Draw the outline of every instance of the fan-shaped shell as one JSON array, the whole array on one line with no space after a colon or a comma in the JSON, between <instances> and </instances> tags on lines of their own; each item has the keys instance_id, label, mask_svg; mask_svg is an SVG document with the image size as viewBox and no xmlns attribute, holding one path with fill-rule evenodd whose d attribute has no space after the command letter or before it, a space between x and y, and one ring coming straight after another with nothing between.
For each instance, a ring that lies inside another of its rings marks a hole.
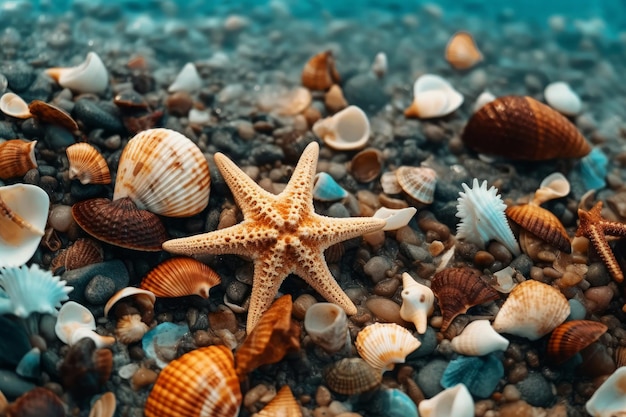
<instances>
[{"instance_id":1,"label":"fan-shaped shell","mask_svg":"<svg viewBox=\"0 0 626 417\"><path fill-rule=\"evenodd\" d=\"M302 417L302 412L299 405L294 397L292 392L288 385L285 385L278 391L276 395L262 410L255 414L253 414L253 417Z\"/></svg>"},{"instance_id":2,"label":"fan-shaped shell","mask_svg":"<svg viewBox=\"0 0 626 417\"><path fill-rule=\"evenodd\" d=\"M431 204L434 199L434 195L437 179L437 174L433 169L426 167L422 167L400 166L395 172L398 183L404 192L413 199L424 204Z\"/></svg>"},{"instance_id":3,"label":"fan-shaped shell","mask_svg":"<svg viewBox=\"0 0 626 417\"><path fill-rule=\"evenodd\" d=\"M537 340L554 329L565 320L570 313L570 306L566 298L561 294L559 290L551 286L531 279L518 284L511 292L498 313L493 323L494 329L500 333L507 333L525 337L531 340Z\"/></svg>"},{"instance_id":4,"label":"fan-shaped shell","mask_svg":"<svg viewBox=\"0 0 626 417\"><path fill-rule=\"evenodd\" d=\"M37 164L34 151L37 141L26 141L18 139L14 139L0 143L0 179L6 179L20 177L26 174L30 169L37 168Z\"/></svg>"},{"instance_id":5,"label":"fan-shaped shell","mask_svg":"<svg viewBox=\"0 0 626 417\"><path fill-rule=\"evenodd\" d=\"M208 416L237 417L240 408L242 397L237 376L234 369L232 352L225 346L210 346L194 350L169 363L161 372L145 404L145 417L189 417Z\"/></svg>"},{"instance_id":6,"label":"fan-shaped shell","mask_svg":"<svg viewBox=\"0 0 626 417\"><path fill-rule=\"evenodd\" d=\"M373 368L362 358L354 357L342 359L326 367L323 373L324 379L329 389L340 394L351 395L357 394L372 390L380 385L382 381L382 373Z\"/></svg>"},{"instance_id":7,"label":"fan-shaped shell","mask_svg":"<svg viewBox=\"0 0 626 417\"><path fill-rule=\"evenodd\" d=\"M98 55L94 52L89 52L86 57L85 61L76 67L58 67L47 69L45 73L55 80L61 86L80 93L93 93L97 94L102 92L107 88L108 82L108 74L106 68Z\"/></svg>"},{"instance_id":8,"label":"fan-shaped shell","mask_svg":"<svg viewBox=\"0 0 626 417\"><path fill-rule=\"evenodd\" d=\"M80 268L89 265L102 262L103 260L103 249L99 243L91 239L83 238L78 238L66 251L64 265L66 271Z\"/></svg>"},{"instance_id":9,"label":"fan-shaped shell","mask_svg":"<svg viewBox=\"0 0 626 417\"><path fill-rule=\"evenodd\" d=\"M456 316L463 314L471 307L489 302L499 298L499 294L483 280L478 272L469 268L447 268L433 275L431 282L431 289L437 298L443 319L441 329L443 332L447 329Z\"/></svg>"},{"instance_id":10,"label":"fan-shaped shell","mask_svg":"<svg viewBox=\"0 0 626 417\"><path fill-rule=\"evenodd\" d=\"M465 70L470 68L482 61L483 57L474 40L473 36L467 32L456 32L448 42L445 52L445 57L449 64L456 69Z\"/></svg>"},{"instance_id":11,"label":"fan-shaped shell","mask_svg":"<svg viewBox=\"0 0 626 417\"><path fill-rule=\"evenodd\" d=\"M463 329L462 333L451 340L451 346L454 351L462 355L471 356L482 356L495 351L505 351L508 347L509 341L494 330L489 320L477 320L470 323Z\"/></svg>"},{"instance_id":12,"label":"fan-shaped shell","mask_svg":"<svg viewBox=\"0 0 626 417\"><path fill-rule=\"evenodd\" d=\"M82 229L97 239L110 244L130 249L145 251L160 251L162 243L168 239L164 226L158 216L147 211L138 209L134 203L128 198L124 198L113 201L103 198L97 198L75 203L72 207L72 214L74 219Z\"/></svg>"},{"instance_id":13,"label":"fan-shaped shell","mask_svg":"<svg viewBox=\"0 0 626 417\"><path fill-rule=\"evenodd\" d=\"M175 258L171 258L161 263L144 277L141 283L140 287L152 292L158 297L180 297L195 294L204 298L208 298L210 289L221 282L220 278L215 271L205 264L192 258L179 257Z\"/></svg>"},{"instance_id":14,"label":"fan-shaped shell","mask_svg":"<svg viewBox=\"0 0 626 417\"><path fill-rule=\"evenodd\" d=\"M334 60L331 50L329 50L317 54L310 58L305 65L302 72L302 85L311 90L327 90L334 84L340 82L340 77L335 67Z\"/></svg>"},{"instance_id":15,"label":"fan-shaped shell","mask_svg":"<svg viewBox=\"0 0 626 417\"><path fill-rule=\"evenodd\" d=\"M9 116L21 119L26 119L32 117L32 115L28 109L28 105L21 97L16 94L11 92L8 92L3 94L0 98L0 111L5 114Z\"/></svg>"},{"instance_id":16,"label":"fan-shaped shell","mask_svg":"<svg viewBox=\"0 0 626 417\"><path fill-rule=\"evenodd\" d=\"M60 126L66 129L70 132L74 132L79 130L77 122L64 110L58 107L40 100L33 100L29 105L29 109L33 116L41 123L47 123Z\"/></svg>"},{"instance_id":17,"label":"fan-shaped shell","mask_svg":"<svg viewBox=\"0 0 626 417\"><path fill-rule=\"evenodd\" d=\"M416 338L405 328L394 323L375 323L366 327L358 333L355 343L356 348L360 356L369 364L374 368L382 372L393 369L395 363L403 363L407 355L417 349L422 343Z\"/></svg>"},{"instance_id":18,"label":"fan-shaped shell","mask_svg":"<svg viewBox=\"0 0 626 417\"><path fill-rule=\"evenodd\" d=\"M203 210L208 204L210 181L208 163L199 148L189 139L176 131L159 128L141 132L131 139L122 153L118 168L113 200L128 197L132 199L138 207L164 216L183 217L194 215Z\"/></svg>"},{"instance_id":19,"label":"fan-shaped shell","mask_svg":"<svg viewBox=\"0 0 626 417\"><path fill-rule=\"evenodd\" d=\"M88 143L83 142L71 145L66 149L69 165L69 179L77 178L83 184L109 184L111 181L110 171L105 159L98 150Z\"/></svg>"},{"instance_id":20,"label":"fan-shaped shell","mask_svg":"<svg viewBox=\"0 0 626 417\"><path fill-rule=\"evenodd\" d=\"M461 138L465 144L477 152L505 157L510 159L529 160L545 160L557 158L577 158L585 156L591 151L591 147L575 126L566 118L555 110L530 97L520 96L503 96L485 105L472 116L465 127Z\"/></svg>"},{"instance_id":21,"label":"fan-shaped shell","mask_svg":"<svg viewBox=\"0 0 626 417\"><path fill-rule=\"evenodd\" d=\"M530 204L521 205L508 207L505 211L508 218L526 230L558 249L567 253L571 253L571 243L567 232L562 224L556 216L551 212L537 205Z\"/></svg>"},{"instance_id":22,"label":"fan-shaped shell","mask_svg":"<svg viewBox=\"0 0 626 417\"><path fill-rule=\"evenodd\" d=\"M559 364L566 361L577 353L597 340L608 330L607 326L600 322L587 320L573 320L564 323L555 328L552 333L549 340L547 350L548 358L555 363Z\"/></svg>"}]
</instances>

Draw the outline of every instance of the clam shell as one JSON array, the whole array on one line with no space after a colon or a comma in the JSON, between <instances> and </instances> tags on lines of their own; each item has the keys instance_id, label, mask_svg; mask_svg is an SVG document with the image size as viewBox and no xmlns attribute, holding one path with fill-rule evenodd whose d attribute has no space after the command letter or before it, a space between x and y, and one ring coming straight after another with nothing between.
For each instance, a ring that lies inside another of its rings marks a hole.
<instances>
[{"instance_id":1,"label":"clam shell","mask_svg":"<svg viewBox=\"0 0 626 417\"><path fill-rule=\"evenodd\" d=\"M398 183L404 192L413 199L424 204L431 204L434 199L434 195L437 179L437 175L434 169L426 167L422 167L400 166L395 172Z\"/></svg>"},{"instance_id":2,"label":"clam shell","mask_svg":"<svg viewBox=\"0 0 626 417\"><path fill-rule=\"evenodd\" d=\"M473 36L467 32L457 32L449 39L445 52L445 58L452 67L459 70L465 70L471 68L484 59L474 40Z\"/></svg>"},{"instance_id":3,"label":"clam shell","mask_svg":"<svg viewBox=\"0 0 626 417\"><path fill-rule=\"evenodd\" d=\"M16 94L11 92L8 92L3 94L0 98L0 111L5 114L12 117L22 119L27 119L33 116L29 110L28 105L21 97Z\"/></svg>"},{"instance_id":4,"label":"clam shell","mask_svg":"<svg viewBox=\"0 0 626 417\"><path fill-rule=\"evenodd\" d=\"M111 181L110 171L106 161L100 152L90 144L85 142L73 144L66 149L69 165L69 179L77 178L83 184L109 184Z\"/></svg>"},{"instance_id":5,"label":"clam shell","mask_svg":"<svg viewBox=\"0 0 626 417\"><path fill-rule=\"evenodd\" d=\"M138 314L129 314L123 316L118 319L115 334L118 341L124 344L128 344L140 341L149 329L149 328L142 320L141 316Z\"/></svg>"},{"instance_id":6,"label":"clam shell","mask_svg":"<svg viewBox=\"0 0 626 417\"><path fill-rule=\"evenodd\" d=\"M586 411L594 417L622 417L626 408L626 366L618 368L608 379L606 379L587 402L585 406Z\"/></svg>"},{"instance_id":7,"label":"clam shell","mask_svg":"<svg viewBox=\"0 0 626 417\"><path fill-rule=\"evenodd\" d=\"M208 204L210 182L209 169L206 159L198 147L189 139L176 131L159 128L142 131L130 140L121 155L116 178L113 200L130 197L138 207L164 216L185 217L196 214L203 210Z\"/></svg>"},{"instance_id":8,"label":"clam shell","mask_svg":"<svg viewBox=\"0 0 626 417\"><path fill-rule=\"evenodd\" d=\"M573 320L564 323L555 328L552 333L548 342L547 352L548 358L557 364L563 363L572 357L577 353L597 340L608 330L607 326L600 322L587 320Z\"/></svg>"},{"instance_id":9,"label":"clam shell","mask_svg":"<svg viewBox=\"0 0 626 417\"><path fill-rule=\"evenodd\" d=\"M61 86L70 89L79 93L102 93L107 88L108 82L108 74L106 68L98 55L94 52L89 52L86 57L85 61L76 67L58 67L47 69L45 72Z\"/></svg>"},{"instance_id":10,"label":"clam shell","mask_svg":"<svg viewBox=\"0 0 626 417\"><path fill-rule=\"evenodd\" d=\"M75 132L79 130L79 127L76 121L64 110L58 107L40 100L33 100L29 105L30 112L40 123L47 123L60 126L66 129L70 132Z\"/></svg>"},{"instance_id":11,"label":"clam shell","mask_svg":"<svg viewBox=\"0 0 626 417\"><path fill-rule=\"evenodd\" d=\"M200 77L194 64L190 62L184 65L180 72L176 77L173 83L169 86L168 91L169 93L180 92L184 92L193 93L199 90L202 86L202 81Z\"/></svg>"},{"instance_id":12,"label":"clam shell","mask_svg":"<svg viewBox=\"0 0 626 417\"><path fill-rule=\"evenodd\" d=\"M416 338L405 328L394 323L375 323L366 327L358 333L355 344L358 353L369 365L381 372L393 369L395 363L403 363L407 355L417 349L422 343Z\"/></svg>"},{"instance_id":13,"label":"clam shell","mask_svg":"<svg viewBox=\"0 0 626 417\"><path fill-rule=\"evenodd\" d=\"M435 297L433 291L428 287L417 282L406 272L402 274L403 284L403 289L401 294L403 302L399 312L402 319L414 323L418 333L422 334L426 333L428 317L432 312Z\"/></svg>"},{"instance_id":14,"label":"clam shell","mask_svg":"<svg viewBox=\"0 0 626 417\"><path fill-rule=\"evenodd\" d=\"M316 54L310 58L304 66L301 77L303 86L311 90L328 90L332 85L340 82L340 76L336 70L333 57L332 52L330 50Z\"/></svg>"},{"instance_id":15,"label":"clam shell","mask_svg":"<svg viewBox=\"0 0 626 417\"><path fill-rule=\"evenodd\" d=\"M210 416L237 417L242 400L238 379L234 369L232 352L225 346L210 346L194 350L169 363L161 372L145 404L145 417L187 417Z\"/></svg>"},{"instance_id":16,"label":"clam shell","mask_svg":"<svg viewBox=\"0 0 626 417\"><path fill-rule=\"evenodd\" d=\"M556 172L545 177L540 184L540 187L535 192L532 202L535 204L539 205L550 200L567 196L570 191L570 184L567 178L562 173Z\"/></svg>"},{"instance_id":17,"label":"clam shell","mask_svg":"<svg viewBox=\"0 0 626 417\"><path fill-rule=\"evenodd\" d=\"M562 224L554 214L538 205L530 204L521 205L508 207L505 211L508 218L529 232L540 238L554 247L566 253L571 253L571 243L567 232Z\"/></svg>"},{"instance_id":18,"label":"clam shell","mask_svg":"<svg viewBox=\"0 0 626 417\"><path fill-rule=\"evenodd\" d=\"M349 395L353 395L372 390L379 386L382 381L382 373L373 368L362 358L353 357L342 359L326 367L323 372L325 382L329 389L340 394Z\"/></svg>"},{"instance_id":19,"label":"clam shell","mask_svg":"<svg viewBox=\"0 0 626 417\"><path fill-rule=\"evenodd\" d=\"M451 346L454 351L462 355L471 356L483 356L495 351L505 351L508 347L509 341L494 330L489 320L477 320L468 324L464 329L461 334L455 337L451 341Z\"/></svg>"},{"instance_id":20,"label":"clam shell","mask_svg":"<svg viewBox=\"0 0 626 417\"><path fill-rule=\"evenodd\" d=\"M499 298L499 294L483 280L478 272L469 268L447 268L433 275L431 282L431 288L438 300L439 307L443 318L441 331L445 331L457 315L464 314L469 308L495 300Z\"/></svg>"},{"instance_id":21,"label":"clam shell","mask_svg":"<svg viewBox=\"0 0 626 417\"><path fill-rule=\"evenodd\" d=\"M549 105L559 112L568 116L575 116L581 112L582 108L582 103L579 96L575 93L567 83L563 82L554 82L545 87L544 96Z\"/></svg>"},{"instance_id":22,"label":"clam shell","mask_svg":"<svg viewBox=\"0 0 626 417\"><path fill-rule=\"evenodd\" d=\"M302 412L299 405L294 397L292 392L288 385L284 385L277 393L275 397L260 411L252 416L255 417L302 417Z\"/></svg>"},{"instance_id":23,"label":"clam shell","mask_svg":"<svg viewBox=\"0 0 626 417\"><path fill-rule=\"evenodd\" d=\"M537 340L554 329L564 321L570 313L570 306L566 298L554 287L531 279L518 284L511 292L495 318L493 328L500 333L507 333L525 337L531 340Z\"/></svg>"},{"instance_id":24,"label":"clam shell","mask_svg":"<svg viewBox=\"0 0 626 417\"><path fill-rule=\"evenodd\" d=\"M359 152L352 158L350 166L350 172L356 180L362 183L367 183L376 179L380 174L382 167L382 152L374 148L368 148Z\"/></svg>"},{"instance_id":25,"label":"clam shell","mask_svg":"<svg viewBox=\"0 0 626 417\"><path fill-rule=\"evenodd\" d=\"M37 168L37 164L34 151L37 141L26 141L18 139L14 139L0 143L0 179L7 179L24 176L30 169Z\"/></svg>"},{"instance_id":26,"label":"clam shell","mask_svg":"<svg viewBox=\"0 0 626 417\"><path fill-rule=\"evenodd\" d=\"M103 260L103 250L100 244L95 240L84 238L78 238L64 253L64 266L66 271L80 268L89 265L102 262Z\"/></svg>"},{"instance_id":27,"label":"clam shell","mask_svg":"<svg viewBox=\"0 0 626 417\"><path fill-rule=\"evenodd\" d=\"M334 149L339 150L356 150L364 147L369 139L370 135L370 124L367 116L358 106L349 106L332 116L318 121L313 125L312 129L315 134L323 140L325 144Z\"/></svg>"},{"instance_id":28,"label":"clam shell","mask_svg":"<svg viewBox=\"0 0 626 417\"><path fill-rule=\"evenodd\" d=\"M39 417L43 416L48 417L65 417L66 414L63 402L58 396L48 389L40 387L36 387L22 395L7 408L6 415L10 417Z\"/></svg>"},{"instance_id":29,"label":"clam shell","mask_svg":"<svg viewBox=\"0 0 626 417\"><path fill-rule=\"evenodd\" d=\"M415 81L413 89L414 97L412 104L404 111L405 117L430 118L443 117L453 112L459 108L464 100L463 95L454 89L450 83L440 76L429 74L424 74Z\"/></svg>"},{"instance_id":30,"label":"clam shell","mask_svg":"<svg viewBox=\"0 0 626 417\"><path fill-rule=\"evenodd\" d=\"M530 97L520 96L503 96L485 105L472 116L465 127L462 136L463 142L470 148L481 153L496 155L511 159L528 160L545 160L557 158L579 158L585 156L591 151L591 147L575 126L566 118L555 110Z\"/></svg>"},{"instance_id":31,"label":"clam shell","mask_svg":"<svg viewBox=\"0 0 626 417\"><path fill-rule=\"evenodd\" d=\"M124 198L113 201L103 198L97 198L75 203L72 207L72 216L81 228L96 239L113 245L135 250L148 251L160 251L162 243L168 239L164 226L159 217L145 210L141 210L128 198Z\"/></svg>"},{"instance_id":32,"label":"clam shell","mask_svg":"<svg viewBox=\"0 0 626 417\"><path fill-rule=\"evenodd\" d=\"M215 271L205 264L192 258L176 257L178 258L171 258L161 263L143 278L140 287L149 291L158 297L180 297L194 294L202 297L206 299L209 295L209 290L221 282L220 278Z\"/></svg>"}]
</instances>

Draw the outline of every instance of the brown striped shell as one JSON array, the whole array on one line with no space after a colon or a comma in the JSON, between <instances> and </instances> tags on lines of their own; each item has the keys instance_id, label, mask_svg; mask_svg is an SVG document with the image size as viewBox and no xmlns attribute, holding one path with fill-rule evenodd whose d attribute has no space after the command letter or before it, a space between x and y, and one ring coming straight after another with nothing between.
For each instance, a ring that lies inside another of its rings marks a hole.
<instances>
[{"instance_id":1,"label":"brown striped shell","mask_svg":"<svg viewBox=\"0 0 626 417\"><path fill-rule=\"evenodd\" d=\"M302 71L302 85L311 90L328 90L332 85L340 82L340 77L334 65L334 59L330 50L316 54L308 60Z\"/></svg>"},{"instance_id":2,"label":"brown striped shell","mask_svg":"<svg viewBox=\"0 0 626 417\"><path fill-rule=\"evenodd\" d=\"M64 110L58 107L40 100L33 100L29 105L29 109L32 115L42 123L47 123L60 126L66 129L70 132L74 132L79 130L77 122Z\"/></svg>"},{"instance_id":3,"label":"brown striped shell","mask_svg":"<svg viewBox=\"0 0 626 417\"><path fill-rule=\"evenodd\" d=\"M209 297L209 290L221 282L220 278L215 271L205 264L192 258L180 257L171 258L161 263L144 277L140 285L141 288L152 292L158 297L181 297L195 294L206 299Z\"/></svg>"},{"instance_id":4,"label":"brown striped shell","mask_svg":"<svg viewBox=\"0 0 626 417\"><path fill-rule=\"evenodd\" d=\"M206 416L237 417L241 405L242 397L238 380L234 370L232 352L225 346L214 346L197 349L183 355L179 358L172 361L161 371L147 399L144 412L146 417L195 417Z\"/></svg>"},{"instance_id":5,"label":"brown striped shell","mask_svg":"<svg viewBox=\"0 0 626 417\"><path fill-rule=\"evenodd\" d=\"M7 179L24 176L30 169L37 168L37 164L34 151L37 141L26 141L18 139L14 139L0 143L0 179Z\"/></svg>"},{"instance_id":6,"label":"brown striped shell","mask_svg":"<svg viewBox=\"0 0 626 417\"><path fill-rule=\"evenodd\" d=\"M363 358L352 357L342 359L326 367L323 372L325 382L329 389L340 394L351 395L357 394L372 390L379 386L382 381L382 373L371 367Z\"/></svg>"},{"instance_id":7,"label":"brown striped shell","mask_svg":"<svg viewBox=\"0 0 626 417\"><path fill-rule=\"evenodd\" d=\"M473 37L470 33L461 31L454 34L448 42L445 52L445 58L452 67L459 70L465 70L470 68L482 61L483 57L475 42Z\"/></svg>"},{"instance_id":8,"label":"brown striped shell","mask_svg":"<svg viewBox=\"0 0 626 417\"><path fill-rule=\"evenodd\" d=\"M302 412L299 405L293 395L292 391L288 385L284 385L277 393L275 397L260 411L252 416L255 417L302 417Z\"/></svg>"},{"instance_id":9,"label":"brown striped shell","mask_svg":"<svg viewBox=\"0 0 626 417\"><path fill-rule=\"evenodd\" d=\"M530 97L522 96L504 96L484 105L470 118L462 134L462 139L466 146L480 153L496 155L511 159L526 160L545 160L557 158L579 158L585 156L591 151L591 147L576 127L568 119L552 108Z\"/></svg>"},{"instance_id":10,"label":"brown striped shell","mask_svg":"<svg viewBox=\"0 0 626 417\"><path fill-rule=\"evenodd\" d=\"M50 269L54 271L63 266L66 271L80 268L89 265L102 262L103 260L103 250L100 244L96 240L85 238L79 238L69 247L59 252L55 258L51 261Z\"/></svg>"},{"instance_id":11,"label":"brown striped shell","mask_svg":"<svg viewBox=\"0 0 626 417\"><path fill-rule=\"evenodd\" d=\"M352 175L358 182L365 183L373 181L380 175L382 168L382 153L380 150L373 148L367 148L354 155L350 164L350 171Z\"/></svg>"},{"instance_id":12,"label":"brown striped shell","mask_svg":"<svg viewBox=\"0 0 626 417\"><path fill-rule=\"evenodd\" d=\"M65 411L63 403L57 395L48 389L40 387L36 387L31 390L23 394L15 401L9 405L4 415L8 417L65 417Z\"/></svg>"},{"instance_id":13,"label":"brown striped shell","mask_svg":"<svg viewBox=\"0 0 626 417\"><path fill-rule=\"evenodd\" d=\"M567 232L562 224L556 216L551 212L535 204L525 204L521 205L508 207L505 212L508 218L529 232L558 249L566 253L571 253L571 243Z\"/></svg>"},{"instance_id":14,"label":"brown striped shell","mask_svg":"<svg viewBox=\"0 0 626 417\"><path fill-rule=\"evenodd\" d=\"M443 319L442 324L441 331L445 331L453 321L455 317L466 312L469 308L495 300L499 298L498 292L490 286L483 280L478 272L469 268L447 268L433 275L431 282L431 289L436 295Z\"/></svg>"},{"instance_id":15,"label":"brown striped shell","mask_svg":"<svg viewBox=\"0 0 626 417\"><path fill-rule=\"evenodd\" d=\"M69 179L77 178L83 184L109 184L111 181L110 171L106 161L100 152L90 144L82 142L67 147L66 152L69 164Z\"/></svg>"},{"instance_id":16,"label":"brown striped shell","mask_svg":"<svg viewBox=\"0 0 626 417\"><path fill-rule=\"evenodd\" d=\"M431 204L434 199L434 195L437 179L437 174L432 168L424 167L400 166L395 172L398 183L402 189L408 196L417 201L424 204Z\"/></svg>"},{"instance_id":17,"label":"brown striped shell","mask_svg":"<svg viewBox=\"0 0 626 417\"><path fill-rule=\"evenodd\" d=\"M145 210L140 210L128 197L113 201L103 198L96 198L76 203L72 206L72 216L81 228L94 237L99 240L113 245L130 249L145 251L160 251L162 243L168 239L165 228L159 217Z\"/></svg>"},{"instance_id":18,"label":"brown striped shell","mask_svg":"<svg viewBox=\"0 0 626 417\"><path fill-rule=\"evenodd\" d=\"M557 364L561 364L571 358L577 353L597 340L608 330L607 326L600 322L587 320L573 320L564 323L555 328L552 333L548 342L547 352L548 358Z\"/></svg>"}]
</instances>

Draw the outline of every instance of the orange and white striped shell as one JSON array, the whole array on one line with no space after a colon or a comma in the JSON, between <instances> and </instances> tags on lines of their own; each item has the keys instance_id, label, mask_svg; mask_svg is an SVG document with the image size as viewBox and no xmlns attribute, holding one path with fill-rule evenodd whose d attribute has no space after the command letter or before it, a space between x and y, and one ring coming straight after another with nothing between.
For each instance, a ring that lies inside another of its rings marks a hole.
<instances>
[{"instance_id":1,"label":"orange and white striped shell","mask_svg":"<svg viewBox=\"0 0 626 417\"><path fill-rule=\"evenodd\" d=\"M145 417L237 417L241 405L242 399L238 378L235 373L233 354L226 346L218 346L214 345L197 349L185 354L169 363L161 372L145 404Z\"/></svg>"},{"instance_id":2,"label":"orange and white striped shell","mask_svg":"<svg viewBox=\"0 0 626 417\"><path fill-rule=\"evenodd\" d=\"M302 417L302 412L299 405L294 397L289 385L285 385L279 390L274 398L260 411L251 417Z\"/></svg>"},{"instance_id":3,"label":"orange and white striped shell","mask_svg":"<svg viewBox=\"0 0 626 417\"><path fill-rule=\"evenodd\" d=\"M26 141L19 139L13 139L0 143L0 179L6 179L20 177L26 174L30 169L37 168L37 164L34 151L37 141Z\"/></svg>"},{"instance_id":4,"label":"orange and white striped shell","mask_svg":"<svg viewBox=\"0 0 626 417\"><path fill-rule=\"evenodd\" d=\"M91 145L84 142L80 142L67 147L66 152L69 164L69 179L77 178L83 184L109 184L111 181L110 171L106 161L99 151Z\"/></svg>"},{"instance_id":5,"label":"orange and white striped shell","mask_svg":"<svg viewBox=\"0 0 626 417\"><path fill-rule=\"evenodd\" d=\"M328 90L332 85L340 82L340 77L335 67L332 52L329 50L317 54L310 58L304 66L301 77L303 86L311 90Z\"/></svg>"},{"instance_id":6,"label":"orange and white striped shell","mask_svg":"<svg viewBox=\"0 0 626 417\"><path fill-rule=\"evenodd\" d=\"M535 204L525 204L508 207L505 211L507 217L524 229L563 252L567 253L571 253L571 243L567 231L558 218L551 212Z\"/></svg>"},{"instance_id":7,"label":"orange and white striped shell","mask_svg":"<svg viewBox=\"0 0 626 417\"><path fill-rule=\"evenodd\" d=\"M356 348L360 356L370 365L381 372L392 370L395 363L403 363L407 355L417 349L422 343L416 338L405 328L394 323L375 323L366 327L358 333L355 343Z\"/></svg>"},{"instance_id":8,"label":"orange and white striped shell","mask_svg":"<svg viewBox=\"0 0 626 417\"><path fill-rule=\"evenodd\" d=\"M446 47L445 54L445 58L452 67L459 70L465 70L471 68L484 59L474 40L470 33L461 31L454 34L450 39Z\"/></svg>"},{"instance_id":9,"label":"orange and white striped shell","mask_svg":"<svg viewBox=\"0 0 626 417\"><path fill-rule=\"evenodd\" d=\"M181 297L196 294L206 299L209 295L209 290L221 282L220 278L215 271L205 264L192 258L179 257L168 259L157 266L144 277L141 283L140 287L153 293L158 297Z\"/></svg>"}]
</instances>

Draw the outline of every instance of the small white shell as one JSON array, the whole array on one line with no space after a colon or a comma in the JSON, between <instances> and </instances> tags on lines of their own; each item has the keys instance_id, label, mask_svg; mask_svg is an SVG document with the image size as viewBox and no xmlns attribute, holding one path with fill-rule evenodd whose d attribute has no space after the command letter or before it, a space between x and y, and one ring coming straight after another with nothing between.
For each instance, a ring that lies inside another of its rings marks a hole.
<instances>
[{"instance_id":1,"label":"small white shell","mask_svg":"<svg viewBox=\"0 0 626 417\"><path fill-rule=\"evenodd\" d=\"M60 86L70 89L79 93L93 93L97 94L102 92L107 88L108 82L108 74L106 68L98 55L94 52L89 52L84 62L76 67L68 67L64 68L60 67L47 69L46 73L58 82Z\"/></svg>"},{"instance_id":2,"label":"small white shell","mask_svg":"<svg viewBox=\"0 0 626 417\"><path fill-rule=\"evenodd\" d=\"M582 109L582 104L579 97L566 82L554 82L545 87L544 96L548 104L556 110L568 116L574 116L580 113Z\"/></svg>"},{"instance_id":3,"label":"small white shell","mask_svg":"<svg viewBox=\"0 0 626 417\"><path fill-rule=\"evenodd\" d=\"M394 323L374 323L361 330L358 334L355 343L356 348L360 356L371 366L381 372L393 369L395 363L403 363L407 355L417 349L422 343L416 338L405 328Z\"/></svg>"},{"instance_id":4,"label":"small white shell","mask_svg":"<svg viewBox=\"0 0 626 417\"><path fill-rule=\"evenodd\" d=\"M403 284L403 289L401 294L403 301L400 311L401 318L409 322L413 322L419 334L425 334L428 322L428 316L432 313L435 296L432 290L428 287L417 282L406 272L402 274Z\"/></svg>"},{"instance_id":5,"label":"small white shell","mask_svg":"<svg viewBox=\"0 0 626 417\"><path fill-rule=\"evenodd\" d=\"M568 195L570 191L570 184L567 178L562 173L556 172L547 176L541 183L539 188L535 192L533 203L539 205L550 200L563 197Z\"/></svg>"},{"instance_id":6,"label":"small white shell","mask_svg":"<svg viewBox=\"0 0 626 417\"><path fill-rule=\"evenodd\" d=\"M186 92L191 93L195 92L200 89L202 85L202 81L200 77L194 64L189 62L182 69L168 89L168 92L172 93L177 92Z\"/></svg>"},{"instance_id":7,"label":"small white shell","mask_svg":"<svg viewBox=\"0 0 626 417\"><path fill-rule=\"evenodd\" d=\"M312 341L329 353L336 353L342 349L350 339L348 331L348 321L346 313L341 307L334 303L320 302L313 305L306 310L304 321L304 326Z\"/></svg>"},{"instance_id":8,"label":"small white shell","mask_svg":"<svg viewBox=\"0 0 626 417\"><path fill-rule=\"evenodd\" d=\"M508 348L509 342L508 340L495 331L488 320L477 320L468 324L462 332L462 333L451 340L451 346L454 351L460 354L468 356L482 356L495 351L504 351Z\"/></svg>"},{"instance_id":9,"label":"small white shell","mask_svg":"<svg viewBox=\"0 0 626 417\"><path fill-rule=\"evenodd\" d=\"M74 344L83 338L87 337L93 340L98 348L112 345L115 341L114 337L102 336L93 331L96 329L95 319L89 309L73 301L69 301L60 308L55 327L55 332L58 338L64 343L70 345Z\"/></svg>"},{"instance_id":10,"label":"small white shell","mask_svg":"<svg viewBox=\"0 0 626 417\"><path fill-rule=\"evenodd\" d=\"M418 404L419 416L424 417L474 417L474 402L472 397L467 388L463 383L447 389L446 389L430 399L425 399Z\"/></svg>"},{"instance_id":11,"label":"small white shell","mask_svg":"<svg viewBox=\"0 0 626 417\"><path fill-rule=\"evenodd\" d=\"M387 72L388 68L388 61L387 56L384 52L380 52L376 54L371 67L372 72L379 78L384 77Z\"/></svg>"},{"instance_id":12,"label":"small white shell","mask_svg":"<svg viewBox=\"0 0 626 417\"><path fill-rule=\"evenodd\" d=\"M26 119L32 117L32 115L29 110L28 104L19 96L16 94L11 92L7 92L0 97L0 111L9 116L21 119Z\"/></svg>"},{"instance_id":13,"label":"small white shell","mask_svg":"<svg viewBox=\"0 0 626 417\"><path fill-rule=\"evenodd\" d=\"M473 107L473 113L475 113L481 108L485 105L495 100L496 96L490 92L486 90L480 94L476 100Z\"/></svg>"},{"instance_id":14,"label":"small white shell","mask_svg":"<svg viewBox=\"0 0 626 417\"><path fill-rule=\"evenodd\" d=\"M405 116L409 117L428 118L443 117L457 110L462 104L464 100L463 95L453 88L451 84L446 80L439 76L431 74L425 74L418 78L414 84L414 99L410 107L405 110Z\"/></svg>"},{"instance_id":15,"label":"small white shell","mask_svg":"<svg viewBox=\"0 0 626 417\"><path fill-rule=\"evenodd\" d=\"M417 211L417 209L413 207L408 207L400 209L393 209L382 207L376 211L372 217L386 220L386 224L383 228L384 231L396 230L407 225Z\"/></svg>"},{"instance_id":16,"label":"small white shell","mask_svg":"<svg viewBox=\"0 0 626 417\"><path fill-rule=\"evenodd\" d=\"M615 417L624 416L624 410L626 410L626 366L622 366L613 372L611 376L601 384L601 385L587 402L585 406L587 412L594 417Z\"/></svg>"},{"instance_id":17,"label":"small white shell","mask_svg":"<svg viewBox=\"0 0 626 417\"><path fill-rule=\"evenodd\" d=\"M355 150L364 147L369 139L370 135L370 124L367 116L358 106L349 106L330 117L317 121L314 125L312 129L315 134L323 140L325 144L334 149L339 150Z\"/></svg>"}]
</instances>

